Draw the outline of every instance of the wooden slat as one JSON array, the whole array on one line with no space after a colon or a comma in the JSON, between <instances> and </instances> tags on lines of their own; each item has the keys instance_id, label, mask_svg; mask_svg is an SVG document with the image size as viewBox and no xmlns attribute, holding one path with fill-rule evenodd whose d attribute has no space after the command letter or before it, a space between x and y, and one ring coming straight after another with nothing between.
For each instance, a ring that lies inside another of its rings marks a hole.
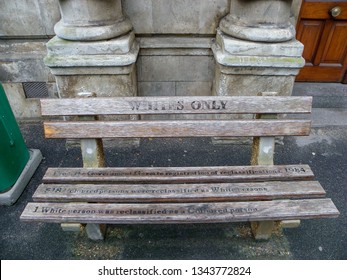
<instances>
[{"instance_id":1,"label":"wooden slat","mask_svg":"<svg viewBox=\"0 0 347 280\"><path fill-rule=\"evenodd\" d=\"M303 200L285 200L241 202L199 203L147 204L110 204L88 203L28 203L20 218L22 221L63 222L96 223L119 224L142 224L185 223L217 223L248 221L284 220L337 217L339 213L330 199L305 199Z\"/></svg>"},{"instance_id":2,"label":"wooden slat","mask_svg":"<svg viewBox=\"0 0 347 280\"><path fill-rule=\"evenodd\" d=\"M141 168L137 167L125 167L115 168L111 167L105 168L49 168L43 178L43 183L104 183L127 182L137 182L156 183L154 182L170 183L185 182L183 183L194 182L200 183L207 182L241 182L277 180L306 180L313 179L314 175L308 165L278 165L274 166L225 166L203 167L145 167Z\"/></svg>"},{"instance_id":3,"label":"wooden slat","mask_svg":"<svg viewBox=\"0 0 347 280\"><path fill-rule=\"evenodd\" d=\"M148 202L180 202L233 201L260 200L300 198L325 197L325 191L317 181L299 181L295 182L273 182L241 183L185 184L170 184L128 185L120 184L116 185L112 184L105 185L83 184L70 185L62 184L41 184L37 189L33 196L34 201L50 202L54 201L61 202L77 201L86 202L115 202L128 203L135 202L139 203Z\"/></svg>"},{"instance_id":4,"label":"wooden slat","mask_svg":"<svg viewBox=\"0 0 347 280\"><path fill-rule=\"evenodd\" d=\"M83 115L108 115L113 114L117 115L126 114L194 114L217 113L248 113L252 114L261 113L310 113L311 109L312 97L229 97L225 96L221 97L212 96L208 97L148 97L94 98L46 99L41 99L41 110L43 116Z\"/></svg>"},{"instance_id":5,"label":"wooden slat","mask_svg":"<svg viewBox=\"0 0 347 280\"><path fill-rule=\"evenodd\" d=\"M309 135L310 131L311 121L307 120L203 120L185 120L183 121L98 121L93 122L89 121L81 122L47 122L44 124L45 136L49 138L120 138L135 137L139 138L156 137L236 137L259 136L264 136Z\"/></svg>"}]
</instances>

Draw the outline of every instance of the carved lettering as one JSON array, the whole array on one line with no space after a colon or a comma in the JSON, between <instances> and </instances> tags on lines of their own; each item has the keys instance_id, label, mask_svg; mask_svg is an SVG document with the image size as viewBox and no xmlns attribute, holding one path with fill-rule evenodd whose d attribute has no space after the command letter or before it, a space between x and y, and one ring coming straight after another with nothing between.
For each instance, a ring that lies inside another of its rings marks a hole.
<instances>
[{"instance_id":1,"label":"carved lettering","mask_svg":"<svg viewBox=\"0 0 347 280\"><path fill-rule=\"evenodd\" d=\"M61 208L54 208L46 207L42 207L41 210L42 213L57 214L61 214L66 212L66 210ZM37 209L35 209L35 212L37 212Z\"/></svg>"},{"instance_id":2,"label":"carved lettering","mask_svg":"<svg viewBox=\"0 0 347 280\"><path fill-rule=\"evenodd\" d=\"M183 100L173 102L161 101L129 101L129 105L132 111L164 111L171 110L169 111L183 110L187 109L188 110L210 110L208 111L214 110L216 111L221 110L225 110L227 105L227 101L217 100L219 101L213 100L201 100L203 101L196 100L188 104L184 104Z\"/></svg>"},{"instance_id":3,"label":"carved lettering","mask_svg":"<svg viewBox=\"0 0 347 280\"><path fill-rule=\"evenodd\" d=\"M184 101L178 101L177 106L177 110L183 110L184 108Z\"/></svg>"},{"instance_id":4,"label":"carved lettering","mask_svg":"<svg viewBox=\"0 0 347 280\"><path fill-rule=\"evenodd\" d=\"M132 110L135 111L160 111L158 110L164 111L171 110L169 111L182 110L184 109L184 101L180 100L176 102L172 102L150 101L142 101L144 102L138 101L130 101L129 104Z\"/></svg>"},{"instance_id":5,"label":"carved lettering","mask_svg":"<svg viewBox=\"0 0 347 280\"><path fill-rule=\"evenodd\" d=\"M141 106L141 102L138 102L133 101L129 102L130 105L132 109L133 110L139 110L140 106Z\"/></svg>"},{"instance_id":6,"label":"carved lettering","mask_svg":"<svg viewBox=\"0 0 347 280\"><path fill-rule=\"evenodd\" d=\"M53 214L80 215L86 215L86 216L98 214L99 215L103 215L122 216L126 215L131 216L136 215L161 216L185 214L192 215L212 215L229 214L234 216L239 215L254 213L258 211L258 208L246 207L230 208L226 207L218 208L210 208L207 204L203 206L169 207L171 206L160 208L147 208L113 209L88 209L84 208L78 209L79 208L70 209L56 208L46 207L42 207L42 214L46 214L50 215ZM36 212L36 209L33 211Z\"/></svg>"},{"instance_id":7,"label":"carved lettering","mask_svg":"<svg viewBox=\"0 0 347 280\"><path fill-rule=\"evenodd\" d=\"M204 101L200 102L202 103L202 110L210 110L212 106L210 105L212 105L211 101Z\"/></svg>"},{"instance_id":8,"label":"carved lettering","mask_svg":"<svg viewBox=\"0 0 347 280\"><path fill-rule=\"evenodd\" d=\"M91 214L95 214L96 212L95 210L83 209L71 209L66 212L69 214L85 214L89 215Z\"/></svg>"},{"instance_id":9,"label":"carved lettering","mask_svg":"<svg viewBox=\"0 0 347 280\"><path fill-rule=\"evenodd\" d=\"M211 208L207 207L209 206L199 207L192 206L188 208L188 213L191 214L226 214L224 213L233 214L245 214L257 212L259 210L256 208L216 208L218 209Z\"/></svg>"},{"instance_id":10,"label":"carved lettering","mask_svg":"<svg viewBox=\"0 0 347 280\"><path fill-rule=\"evenodd\" d=\"M52 173L52 177L48 176L48 179L54 180L54 178L62 177L69 178L74 178L74 177L83 179L83 177L89 178L110 177L180 177L209 176L264 176L269 176L274 175L274 176L290 174L307 174L309 170L302 167L294 167L272 168L263 167L259 168L254 167L232 168L234 167L220 169L215 168L211 170L198 169L184 170L168 170L156 168L143 170L139 169L132 170L132 169L127 170L109 169L101 169L85 170L81 169L75 170L59 170ZM54 188L54 189L46 191L63 192L64 190L60 188Z\"/></svg>"},{"instance_id":11,"label":"carved lettering","mask_svg":"<svg viewBox=\"0 0 347 280\"><path fill-rule=\"evenodd\" d=\"M91 189L87 188L66 188L60 187L58 193L64 193L80 195L89 195L93 194L98 195L125 195L148 194L178 194L201 193L234 193L261 192L266 192L269 190L265 187L235 187L231 186L227 187L202 187L180 188L166 188L162 187L158 188L151 188L150 186L143 188L132 187L128 189L117 189L113 187L109 186L102 188ZM45 193L57 193L57 188L49 188L49 187L44 190Z\"/></svg>"},{"instance_id":12,"label":"carved lettering","mask_svg":"<svg viewBox=\"0 0 347 280\"><path fill-rule=\"evenodd\" d=\"M118 210L99 210L99 214L112 215L169 215L178 214L181 212L177 209L168 209L164 208L162 209L138 209Z\"/></svg>"},{"instance_id":13,"label":"carved lettering","mask_svg":"<svg viewBox=\"0 0 347 280\"><path fill-rule=\"evenodd\" d=\"M233 192L231 193L240 192L265 192L269 190L265 187L225 187L227 188L219 187L212 187L212 191L216 193L225 192Z\"/></svg>"},{"instance_id":14,"label":"carved lettering","mask_svg":"<svg viewBox=\"0 0 347 280\"><path fill-rule=\"evenodd\" d=\"M191 108L195 110L199 110L201 107L201 103L198 101L193 101L191 104Z\"/></svg>"}]
</instances>

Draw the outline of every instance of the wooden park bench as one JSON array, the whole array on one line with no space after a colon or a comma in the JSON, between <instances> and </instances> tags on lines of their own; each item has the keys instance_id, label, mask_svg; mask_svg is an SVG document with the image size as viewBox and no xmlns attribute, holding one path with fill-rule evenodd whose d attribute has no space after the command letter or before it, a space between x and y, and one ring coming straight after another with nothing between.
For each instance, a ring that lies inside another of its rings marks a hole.
<instances>
[{"instance_id":1,"label":"wooden park bench","mask_svg":"<svg viewBox=\"0 0 347 280\"><path fill-rule=\"evenodd\" d=\"M310 133L311 121L300 117L311 113L312 97L279 97L267 92L262 96L242 97L216 96L204 97L136 97L42 99L41 104L42 115L48 117L60 117L60 120L49 120L44 123L45 138L81 139L83 167L69 168L49 168L43 178L43 183L37 189L33 197L34 202L29 202L21 216L22 221L31 222L74 223L87 224L87 232L99 231L108 224L220 223L251 221L255 239L266 239L270 237L275 221L298 220L312 218L329 218L338 217L339 213L332 201L325 197L325 191L315 179L309 165L274 165L273 160L276 136L304 136ZM254 137L251 165L245 166L152 167L105 167L102 142L102 138L130 138L141 138L164 137ZM164 115L205 114L208 119L141 120L141 115ZM129 120L102 120L105 115L130 115ZM215 117L226 114L250 114L251 118L239 119L235 118ZM286 114L299 116L290 119L285 118ZM70 116L69 120L61 120L61 116ZM91 238L98 239L95 234L90 233Z\"/></svg>"}]
</instances>

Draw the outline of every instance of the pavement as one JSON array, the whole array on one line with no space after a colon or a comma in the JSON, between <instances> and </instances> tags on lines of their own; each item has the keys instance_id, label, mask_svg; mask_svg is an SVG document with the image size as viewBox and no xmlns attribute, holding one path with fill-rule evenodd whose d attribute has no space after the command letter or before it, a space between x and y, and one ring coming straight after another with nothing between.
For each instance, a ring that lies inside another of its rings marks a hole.
<instances>
[{"instance_id":1,"label":"pavement","mask_svg":"<svg viewBox=\"0 0 347 280\"><path fill-rule=\"evenodd\" d=\"M337 219L325 219L303 220L299 228L283 229L279 226L270 241L256 241L252 238L249 225L245 223L178 225L135 225L109 226L105 241L92 241L87 238L84 230L78 233L62 231L59 224L36 223L24 223L19 220L20 215L40 182L47 167L67 167L81 165L81 156L78 148L59 140L47 140L43 138L42 124L38 122L21 123L20 127L28 148L38 149L42 152L44 159L16 204L9 206L0 206L0 260L46 260L103 259L122 260L143 259L150 260L185 259L189 260L200 259L241 259L246 260L257 259L304 260L347 260L347 92L347 84L295 83L293 95L310 95L314 96L313 127L310 137L286 137L283 144L276 147L275 164L309 164L327 193L327 197L331 198L341 213ZM109 166L152 166L237 165L248 164L250 156L250 145L221 144L217 145L207 138L199 139L144 139L139 146L119 145L109 145L106 149L106 159Z\"/></svg>"}]
</instances>

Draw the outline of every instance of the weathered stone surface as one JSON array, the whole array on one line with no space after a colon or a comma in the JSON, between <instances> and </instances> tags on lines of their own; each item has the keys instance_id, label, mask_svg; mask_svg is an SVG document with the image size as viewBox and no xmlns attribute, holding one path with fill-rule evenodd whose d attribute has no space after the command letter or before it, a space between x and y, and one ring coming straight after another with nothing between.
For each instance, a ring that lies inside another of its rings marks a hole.
<instances>
[{"instance_id":1,"label":"weathered stone surface","mask_svg":"<svg viewBox=\"0 0 347 280\"><path fill-rule=\"evenodd\" d=\"M272 56L295 57L301 57L304 48L303 44L296 40L286 41L288 42L268 43L256 42L241 40L227 35L218 29L216 36L216 42L220 48L222 52L226 52L238 56L242 55L249 56Z\"/></svg>"},{"instance_id":2,"label":"weathered stone surface","mask_svg":"<svg viewBox=\"0 0 347 280\"><path fill-rule=\"evenodd\" d=\"M132 28L130 20L123 16L121 0L105 0L101 1L97 0L60 0L59 2L60 10L62 14L62 19L55 25L54 30L58 37L69 40L79 40L86 41L103 40L118 37L129 32Z\"/></svg>"},{"instance_id":3,"label":"weathered stone surface","mask_svg":"<svg viewBox=\"0 0 347 280\"><path fill-rule=\"evenodd\" d=\"M291 12L293 16L292 19L292 23L295 27L299 16L301 5L303 0L294 0L292 1Z\"/></svg>"},{"instance_id":4,"label":"weathered stone surface","mask_svg":"<svg viewBox=\"0 0 347 280\"><path fill-rule=\"evenodd\" d=\"M227 16L221 21L220 28L225 32L234 37L242 39L251 41L268 42L281 42L291 40L295 37L295 29L294 27L290 22L286 28L280 28L276 29L272 27L269 27L265 25L261 27L257 27L239 26L236 20L230 16Z\"/></svg>"},{"instance_id":5,"label":"weathered stone surface","mask_svg":"<svg viewBox=\"0 0 347 280\"><path fill-rule=\"evenodd\" d=\"M262 75L252 72L249 68L249 74L229 74L223 73L223 67L217 64L216 67L216 72L214 81L213 92L214 94L223 96L230 95L252 96L256 95L261 92L277 92L281 95L291 95L293 86L295 79L295 75ZM271 70L275 72L274 68Z\"/></svg>"},{"instance_id":6,"label":"weathered stone surface","mask_svg":"<svg viewBox=\"0 0 347 280\"><path fill-rule=\"evenodd\" d=\"M213 38L209 37L202 37L204 38L189 36L154 36L148 37L137 37L141 47L140 51L140 55L145 56L212 56L213 54L211 50L211 47L213 43Z\"/></svg>"},{"instance_id":7,"label":"weathered stone surface","mask_svg":"<svg viewBox=\"0 0 347 280\"><path fill-rule=\"evenodd\" d=\"M299 69L303 67L306 61L300 56L286 56L286 52L281 55L236 55L231 53L223 52L219 45L215 44L212 48L215 56L216 61L220 64L225 66L236 67L257 67L280 68L286 68Z\"/></svg>"},{"instance_id":8,"label":"weathered stone surface","mask_svg":"<svg viewBox=\"0 0 347 280\"><path fill-rule=\"evenodd\" d=\"M212 82L197 82L192 81L194 82L177 82L176 85L176 95L179 96L210 96L212 93Z\"/></svg>"},{"instance_id":9,"label":"weathered stone surface","mask_svg":"<svg viewBox=\"0 0 347 280\"><path fill-rule=\"evenodd\" d=\"M291 15L291 10L292 0L254 0L250 1L238 0L231 0L230 7L230 13L222 19L219 26L224 33L234 37L250 41L275 42L279 42L291 40L295 37L295 29L292 24Z\"/></svg>"},{"instance_id":10,"label":"weathered stone surface","mask_svg":"<svg viewBox=\"0 0 347 280\"><path fill-rule=\"evenodd\" d=\"M302 57L303 45L295 39L285 42L259 42L247 41L234 38L218 29L216 39L216 43L211 46L216 60L216 67L213 88L213 94L220 95L256 95L261 92L277 92L281 95L291 95L295 77L306 62Z\"/></svg>"},{"instance_id":11,"label":"weathered stone surface","mask_svg":"<svg viewBox=\"0 0 347 280\"><path fill-rule=\"evenodd\" d=\"M144 37L138 36L139 41L142 49L157 49L155 50L162 49L207 49L211 48L212 42L212 38L208 37L180 36L175 36L158 36Z\"/></svg>"},{"instance_id":12,"label":"weathered stone surface","mask_svg":"<svg viewBox=\"0 0 347 280\"><path fill-rule=\"evenodd\" d=\"M117 40L105 41L103 43L97 42L73 42L65 40L53 39L48 43L48 54L44 60L46 65L51 68L72 67L107 67L118 66L118 67L131 65L136 62L137 57L139 50L139 46L136 41L134 41L129 52L123 53L113 53L112 50L118 49L126 49L130 44L132 35L129 35L127 40L121 37L118 45ZM81 52L78 51L78 47L82 48ZM102 48L98 49L98 45L102 45ZM64 48L64 43L66 43Z\"/></svg>"},{"instance_id":13,"label":"weathered stone surface","mask_svg":"<svg viewBox=\"0 0 347 280\"><path fill-rule=\"evenodd\" d=\"M208 0L174 0L170 1L164 0L125 0L123 4L124 13L128 15L133 25L136 34L214 34L221 18L229 12L229 0L216 0L212 1Z\"/></svg>"},{"instance_id":14,"label":"weathered stone surface","mask_svg":"<svg viewBox=\"0 0 347 280\"><path fill-rule=\"evenodd\" d=\"M212 91L212 82L197 82L191 81L193 82L139 82L139 86L138 93L139 96L207 96L211 95Z\"/></svg>"},{"instance_id":15,"label":"weathered stone surface","mask_svg":"<svg viewBox=\"0 0 347 280\"><path fill-rule=\"evenodd\" d=\"M48 68L43 64L43 59L47 52L45 46L46 40L37 40L29 41L23 40L16 41L8 40L0 41L0 80L3 82L19 82L54 81L54 77L50 73Z\"/></svg>"},{"instance_id":16,"label":"weathered stone surface","mask_svg":"<svg viewBox=\"0 0 347 280\"><path fill-rule=\"evenodd\" d=\"M137 89L136 76L135 65L129 67L129 73L121 75L100 75L96 74L84 75L60 75L56 76L57 85L60 96L67 97L75 97L80 92L93 92L97 93L97 96L111 97L114 96L131 96L136 95Z\"/></svg>"},{"instance_id":17,"label":"weathered stone surface","mask_svg":"<svg viewBox=\"0 0 347 280\"><path fill-rule=\"evenodd\" d=\"M214 61L212 56L142 56L139 62L139 81L145 82L152 81L157 82L168 81L172 82L192 81L207 82L212 80L213 78Z\"/></svg>"},{"instance_id":18,"label":"weathered stone surface","mask_svg":"<svg viewBox=\"0 0 347 280\"><path fill-rule=\"evenodd\" d=\"M48 50L49 55L61 56L62 55L97 55L102 54L106 55L125 54L130 52L134 44L135 38L135 33L131 32L115 39L98 41L89 42L75 41L70 41L62 39L56 36L49 41L46 46Z\"/></svg>"},{"instance_id":19,"label":"weathered stone surface","mask_svg":"<svg viewBox=\"0 0 347 280\"><path fill-rule=\"evenodd\" d=\"M176 87L176 83L174 82L139 82L138 85L138 95L141 96L175 96Z\"/></svg>"},{"instance_id":20,"label":"weathered stone surface","mask_svg":"<svg viewBox=\"0 0 347 280\"><path fill-rule=\"evenodd\" d=\"M17 37L43 36L54 35L53 27L56 22L60 19L60 15L58 3L56 0L44 0L46 1L35 0L27 1L17 0L7 1L5 0L0 2L0 36Z\"/></svg>"}]
</instances>

